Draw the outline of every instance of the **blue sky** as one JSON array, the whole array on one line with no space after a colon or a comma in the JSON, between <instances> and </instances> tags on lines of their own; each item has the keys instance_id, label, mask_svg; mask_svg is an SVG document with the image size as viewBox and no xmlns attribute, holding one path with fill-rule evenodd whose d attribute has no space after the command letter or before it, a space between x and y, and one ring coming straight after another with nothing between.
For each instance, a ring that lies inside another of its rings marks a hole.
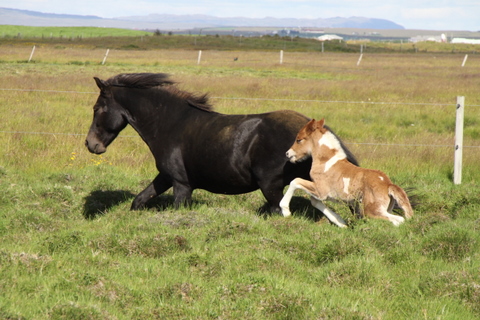
<instances>
[{"instance_id":1,"label":"blue sky","mask_svg":"<svg viewBox=\"0 0 480 320\"><path fill-rule=\"evenodd\" d=\"M0 7L37 11L49 13L88 15L93 15L108 18L137 15L146 15L154 13L163 14L202 14L220 17L244 17L261 18L265 17L288 18L324 18L357 16L390 20L409 29L448 30L459 30L480 31L480 0L439 0L435 1L425 0L406 0L400 1L378 0L233 0L104 0L80 0L76 1L62 0L1 0Z\"/></svg>"}]
</instances>

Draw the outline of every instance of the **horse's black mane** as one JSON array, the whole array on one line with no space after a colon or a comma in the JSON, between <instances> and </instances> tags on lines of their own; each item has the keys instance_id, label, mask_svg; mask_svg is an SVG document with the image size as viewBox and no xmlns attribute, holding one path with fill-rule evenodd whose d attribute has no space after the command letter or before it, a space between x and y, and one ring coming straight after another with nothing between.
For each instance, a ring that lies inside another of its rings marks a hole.
<instances>
[{"instance_id":1,"label":"horse's black mane","mask_svg":"<svg viewBox=\"0 0 480 320\"><path fill-rule=\"evenodd\" d=\"M169 75L162 73L128 73L123 74L119 74L106 80L106 85L111 86L125 87L141 89L163 88L179 98L184 99L192 106L202 110L210 112L213 111L213 107L209 103L208 98L208 94L199 95L180 90L175 86L176 82L169 79Z\"/></svg>"}]
</instances>

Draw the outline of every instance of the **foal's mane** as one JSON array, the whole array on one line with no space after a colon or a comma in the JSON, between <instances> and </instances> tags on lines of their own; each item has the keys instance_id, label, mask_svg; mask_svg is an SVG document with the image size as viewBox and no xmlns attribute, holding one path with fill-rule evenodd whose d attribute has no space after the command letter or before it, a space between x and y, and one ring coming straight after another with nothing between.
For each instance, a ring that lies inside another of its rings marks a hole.
<instances>
[{"instance_id":1,"label":"foal's mane","mask_svg":"<svg viewBox=\"0 0 480 320\"><path fill-rule=\"evenodd\" d=\"M346 156L349 162L353 163L355 166L359 166L359 162L358 161L351 151L348 149L340 138L329 126L325 125L324 126L324 127L327 131L331 133L334 139L336 145L338 142L338 145L340 149Z\"/></svg>"},{"instance_id":2,"label":"foal's mane","mask_svg":"<svg viewBox=\"0 0 480 320\"><path fill-rule=\"evenodd\" d=\"M119 74L106 80L106 85L109 86L124 87L142 89L157 89L161 88L167 91L171 94L181 99L186 100L188 104L204 111L211 112L213 111L213 107L209 103L208 98L208 94L199 95L181 90L175 86L176 82L169 79L169 74L159 73L126 73L122 74Z\"/></svg>"}]
</instances>

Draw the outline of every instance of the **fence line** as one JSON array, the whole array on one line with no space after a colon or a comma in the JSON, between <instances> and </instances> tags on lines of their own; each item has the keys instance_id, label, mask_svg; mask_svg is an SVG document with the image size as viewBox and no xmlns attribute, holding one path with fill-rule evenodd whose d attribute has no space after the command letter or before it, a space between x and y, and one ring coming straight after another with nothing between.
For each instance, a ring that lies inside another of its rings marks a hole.
<instances>
[{"instance_id":1,"label":"fence line","mask_svg":"<svg viewBox=\"0 0 480 320\"><path fill-rule=\"evenodd\" d=\"M443 147L454 148L454 144L450 145L440 145L418 144L405 144L383 143L379 143L357 142L344 142L345 144L350 145L361 145L384 146L389 146L412 147ZM83 137L81 136L86 136L87 132L81 134L77 133L66 133L44 132L39 132L17 131L4 131L0 130L0 133L9 134L15 134L38 135L44 135L61 136L59 135L66 136L73 136L77 137L78 136ZM140 135L120 135L116 138L140 138ZM480 148L480 146L463 146L463 148Z\"/></svg>"},{"instance_id":2,"label":"fence line","mask_svg":"<svg viewBox=\"0 0 480 320\"><path fill-rule=\"evenodd\" d=\"M418 106L422 105L433 106L452 106L452 103L416 103L394 102L384 102L362 101L344 101L297 99L282 99L260 98L225 97L209 97L213 99L236 100L267 101L305 102L322 103L332 103L355 104L393 105L399 105L397 104ZM438 145L416 144L402 144L380 143L372 143L350 142L345 144L387 146L414 147L455 147L454 144L450 145ZM38 92L61 93L93 94L98 94L98 92L63 91L59 90L22 89L6 88L0 88L0 91ZM69 136L83 136L86 134L70 133L37 132L19 131L0 131L0 133L9 134L45 135L50 135L54 136L58 135ZM137 138L140 136L124 135L120 135L117 137L132 138ZM480 146L463 146L463 148L480 148ZM469 107L480 107L480 105L469 105Z\"/></svg>"},{"instance_id":3,"label":"fence line","mask_svg":"<svg viewBox=\"0 0 480 320\"><path fill-rule=\"evenodd\" d=\"M292 99L270 98L256 98L234 97L217 97L213 96L209 99L231 100L264 101L272 101L295 102L301 102L324 103L331 103L354 104L361 104L384 105L414 105L435 106L451 106L455 103L426 103L390 102L361 101L349 101L327 100L303 99ZM8 91L31 92L37 92L60 93L67 93L90 94L100 94L97 92L90 92L70 91L52 90L30 89L0 88L0 91ZM480 107L480 105L467 105L470 107Z\"/></svg>"}]
</instances>

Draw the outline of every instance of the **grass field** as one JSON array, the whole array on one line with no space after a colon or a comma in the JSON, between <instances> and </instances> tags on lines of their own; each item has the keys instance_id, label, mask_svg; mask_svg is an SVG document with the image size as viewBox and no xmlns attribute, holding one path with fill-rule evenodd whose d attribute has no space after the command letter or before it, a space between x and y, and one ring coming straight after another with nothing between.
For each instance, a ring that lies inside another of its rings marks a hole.
<instances>
[{"instance_id":1,"label":"grass field","mask_svg":"<svg viewBox=\"0 0 480 320\"><path fill-rule=\"evenodd\" d=\"M478 319L480 315L480 183L480 123L480 56L470 55L464 68L460 67L465 54L365 54L357 67L358 53L287 52L281 65L277 51L205 50L198 66L196 50L111 50L105 65L100 65L106 50L70 44L39 46L31 63L25 63L31 51L30 43L0 45L1 130L0 175L0 319ZM122 72L168 72L184 90L209 93L217 111L227 113L255 113L289 108L314 118L324 118L366 167L384 170L400 187L413 188L419 202L412 220L397 228L384 221L355 220L342 204L329 204L351 224L347 231L332 226L319 212L312 209L307 198L299 192L293 202L293 217L289 219L260 212L265 202L260 192L234 196L216 195L197 189L192 207L173 210L171 191L153 201L148 210L129 212L130 201L157 175L151 154L135 132L127 127L102 156L90 155L83 145L98 92L92 77L106 78ZM455 102L458 95L466 96L462 185L452 185Z\"/></svg>"},{"instance_id":2,"label":"grass field","mask_svg":"<svg viewBox=\"0 0 480 320\"><path fill-rule=\"evenodd\" d=\"M0 46L5 47L12 46L16 48L27 45L35 45L39 47L53 47L57 49L73 48L88 49L145 50L173 49L192 50L255 51L276 51L283 50L289 52L338 52L357 53L361 52L376 53L452 53L479 54L480 50L478 45L429 42L409 43L403 40L389 41L369 41L365 40L353 41L327 41L322 43L312 38L290 37L271 36L251 37L224 35L202 35L200 30L181 35L176 35L158 30L151 32L136 30L108 28L82 27L36 27L5 25L0 25ZM451 32L449 37L478 37L478 33ZM423 31L410 30L405 32L404 38L417 35ZM350 34L355 30L339 29L337 31ZM395 31L390 30L396 37L400 37Z\"/></svg>"},{"instance_id":3,"label":"grass field","mask_svg":"<svg viewBox=\"0 0 480 320\"><path fill-rule=\"evenodd\" d=\"M73 39L97 37L129 37L151 35L153 34L150 32L136 30L112 28L84 27L37 27L10 25L0 25L0 33L4 39L16 38L19 39L25 38L30 39L34 38L45 39L54 39L63 38L73 40Z\"/></svg>"}]
</instances>

